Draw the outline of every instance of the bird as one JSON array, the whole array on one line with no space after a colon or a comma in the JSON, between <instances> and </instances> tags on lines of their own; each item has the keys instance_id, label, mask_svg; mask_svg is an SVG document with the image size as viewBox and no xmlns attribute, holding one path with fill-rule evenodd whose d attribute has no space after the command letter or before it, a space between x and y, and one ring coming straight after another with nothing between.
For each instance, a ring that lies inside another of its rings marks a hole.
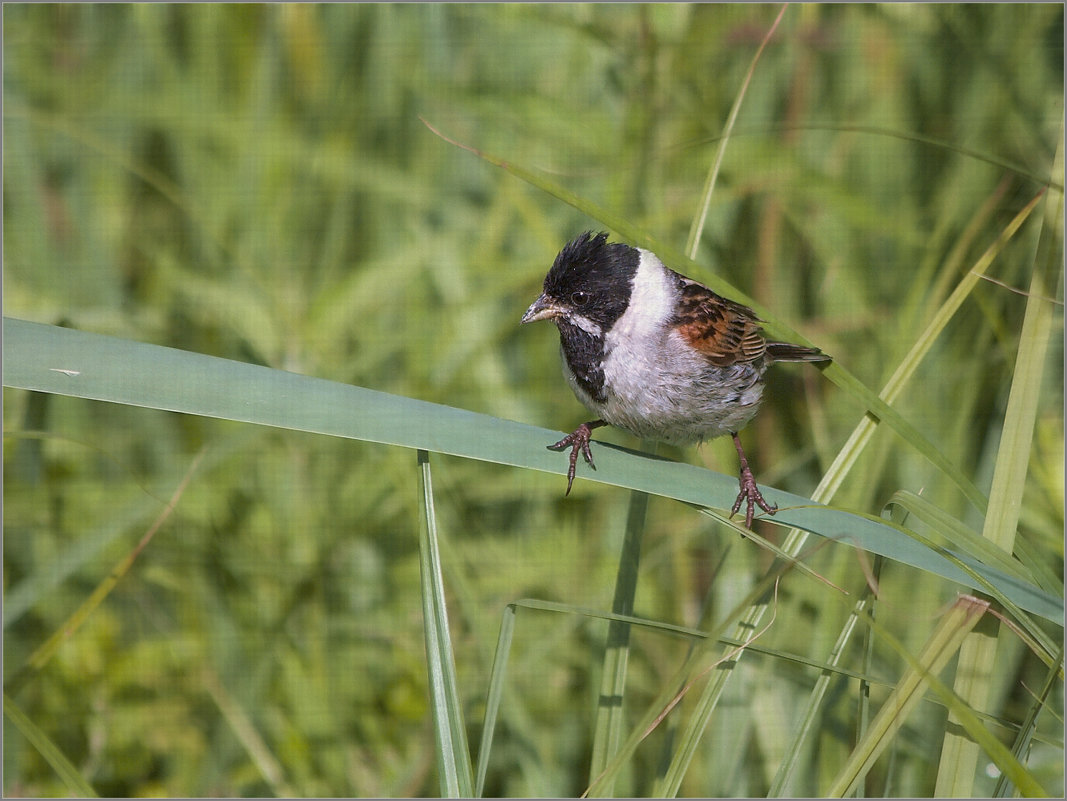
<instances>
[{"instance_id":1,"label":"bird","mask_svg":"<svg viewBox=\"0 0 1067 801\"><path fill-rule=\"evenodd\" d=\"M731 517L745 504L745 527L751 529L756 507L773 516L779 508L766 500L758 487L737 433L756 415L762 399L766 369L775 362L828 362L832 358L817 348L767 340L754 310L719 295L702 284L668 268L653 252L621 242L608 242L608 233L583 232L562 248L544 279L542 292L521 317L521 324L550 319L559 329L563 373L577 399L597 416L547 448L560 451L571 447L566 495L571 492L579 453L595 469L590 443L593 430L610 424L640 437L678 445L694 444L730 434L740 461L739 492L731 510Z\"/></svg>"}]
</instances>

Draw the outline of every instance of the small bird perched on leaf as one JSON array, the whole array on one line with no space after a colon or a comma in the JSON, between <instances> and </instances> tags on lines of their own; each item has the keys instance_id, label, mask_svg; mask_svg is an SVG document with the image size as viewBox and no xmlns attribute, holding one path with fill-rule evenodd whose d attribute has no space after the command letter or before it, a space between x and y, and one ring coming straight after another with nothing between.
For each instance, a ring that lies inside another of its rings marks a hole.
<instances>
[{"instance_id":1,"label":"small bird perched on leaf","mask_svg":"<svg viewBox=\"0 0 1067 801\"><path fill-rule=\"evenodd\" d=\"M564 375L578 399L598 416L548 448L560 451L570 446L567 495L572 487L579 452L595 470L590 447L591 431L610 424L642 437L678 444L696 443L730 433L740 460L740 490L730 513L735 514L746 503L746 527L751 528L756 506L771 515L778 509L766 501L756 484L737 433L755 416L762 398L765 370L773 362L823 362L831 358L816 348L767 341L754 312L667 268L653 252L620 243L607 243L608 234L586 232L564 246L544 280L543 292L526 311L521 323L552 319L560 331Z\"/></svg>"}]
</instances>

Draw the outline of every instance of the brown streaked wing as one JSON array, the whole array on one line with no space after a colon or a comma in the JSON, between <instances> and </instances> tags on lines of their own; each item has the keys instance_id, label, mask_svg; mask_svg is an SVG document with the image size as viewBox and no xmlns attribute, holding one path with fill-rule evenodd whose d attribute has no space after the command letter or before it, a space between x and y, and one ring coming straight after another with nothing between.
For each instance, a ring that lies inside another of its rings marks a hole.
<instances>
[{"instance_id":1,"label":"brown streaked wing","mask_svg":"<svg viewBox=\"0 0 1067 801\"><path fill-rule=\"evenodd\" d=\"M766 345L762 330L754 313L747 307L719 296L703 285L682 276L681 296L677 318L679 331L695 349L707 357L712 364L725 367L741 362L753 362L764 356Z\"/></svg>"}]
</instances>

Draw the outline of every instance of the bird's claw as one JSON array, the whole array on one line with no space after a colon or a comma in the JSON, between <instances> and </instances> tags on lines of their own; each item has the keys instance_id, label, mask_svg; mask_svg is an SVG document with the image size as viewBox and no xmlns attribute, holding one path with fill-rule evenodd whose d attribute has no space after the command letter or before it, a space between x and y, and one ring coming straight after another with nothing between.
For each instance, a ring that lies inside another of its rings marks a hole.
<instances>
[{"instance_id":1,"label":"bird's claw","mask_svg":"<svg viewBox=\"0 0 1067 801\"><path fill-rule=\"evenodd\" d=\"M590 447L592 429L606 424L601 421L593 421L582 424L571 433L555 444L547 446L549 450L561 450L571 446L571 452L569 456L568 481L565 496L569 495L575 475L578 455L580 452L591 468L596 469Z\"/></svg>"},{"instance_id":2,"label":"bird's claw","mask_svg":"<svg viewBox=\"0 0 1067 801\"><path fill-rule=\"evenodd\" d=\"M767 514L774 515L778 509L777 505L770 505L759 490L751 470L745 464L741 471L739 481L740 491L731 509L731 517L739 511L742 503L746 502L745 527L751 529L757 504Z\"/></svg>"}]
</instances>

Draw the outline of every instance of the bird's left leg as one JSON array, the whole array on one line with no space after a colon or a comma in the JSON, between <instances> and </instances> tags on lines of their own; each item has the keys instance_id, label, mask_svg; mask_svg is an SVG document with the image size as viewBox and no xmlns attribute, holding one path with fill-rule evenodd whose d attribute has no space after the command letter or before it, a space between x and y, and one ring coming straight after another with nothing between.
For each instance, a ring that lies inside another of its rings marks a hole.
<instances>
[{"instance_id":1,"label":"bird's left leg","mask_svg":"<svg viewBox=\"0 0 1067 801\"><path fill-rule=\"evenodd\" d=\"M746 513L745 522L746 528L751 529L756 505L769 514L773 515L778 509L777 505L769 505L758 488L737 433L731 433L739 457L740 465L740 476L739 480L740 490L731 510L731 516L737 513L742 503L746 502Z\"/></svg>"}]
</instances>

